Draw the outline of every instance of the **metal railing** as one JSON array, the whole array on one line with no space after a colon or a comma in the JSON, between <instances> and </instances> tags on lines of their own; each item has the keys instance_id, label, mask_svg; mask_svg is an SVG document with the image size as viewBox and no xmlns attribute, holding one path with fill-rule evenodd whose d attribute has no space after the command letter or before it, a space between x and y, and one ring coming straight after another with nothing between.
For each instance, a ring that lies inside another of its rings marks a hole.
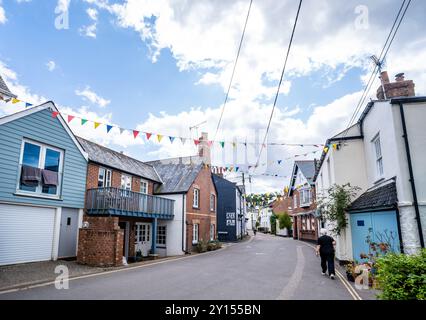
<instances>
[{"instance_id":1,"label":"metal railing","mask_svg":"<svg viewBox=\"0 0 426 320\"><path fill-rule=\"evenodd\" d=\"M159 197L117 188L107 187L105 188L96 188L87 190L86 197L86 209L90 212L96 211L100 212L104 211L106 213L110 210L115 210L138 213L150 214L173 215L174 213L174 200Z\"/></svg>"}]
</instances>

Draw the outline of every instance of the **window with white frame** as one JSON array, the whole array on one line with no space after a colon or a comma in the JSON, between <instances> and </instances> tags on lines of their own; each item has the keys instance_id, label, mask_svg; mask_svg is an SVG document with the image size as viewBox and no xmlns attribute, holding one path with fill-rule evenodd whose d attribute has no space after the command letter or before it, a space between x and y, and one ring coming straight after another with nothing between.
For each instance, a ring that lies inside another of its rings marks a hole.
<instances>
[{"instance_id":1,"label":"window with white frame","mask_svg":"<svg viewBox=\"0 0 426 320\"><path fill-rule=\"evenodd\" d=\"M193 192L193 207L195 208L199 208L199 204L200 190L196 188L195 188Z\"/></svg>"},{"instance_id":2,"label":"window with white frame","mask_svg":"<svg viewBox=\"0 0 426 320\"><path fill-rule=\"evenodd\" d=\"M101 167L99 168L98 179L98 187L100 188L107 187L111 187L111 179L112 175L111 170Z\"/></svg>"},{"instance_id":3,"label":"window with white frame","mask_svg":"<svg viewBox=\"0 0 426 320\"><path fill-rule=\"evenodd\" d=\"M132 177L130 175L122 174L121 177L121 189L128 190L130 191L131 189L131 185Z\"/></svg>"},{"instance_id":4,"label":"window with white frame","mask_svg":"<svg viewBox=\"0 0 426 320\"><path fill-rule=\"evenodd\" d=\"M383 177L384 173L383 166L383 160L381 148L380 135L378 134L372 141L374 148L375 154L376 170L377 178L379 178Z\"/></svg>"},{"instance_id":5,"label":"window with white frame","mask_svg":"<svg viewBox=\"0 0 426 320\"><path fill-rule=\"evenodd\" d=\"M23 193L36 194L53 197L57 197L60 195L61 187L61 181L63 162L63 150L28 140L24 140L22 146L19 165L19 170L20 174L17 187L18 191Z\"/></svg>"},{"instance_id":6,"label":"window with white frame","mask_svg":"<svg viewBox=\"0 0 426 320\"><path fill-rule=\"evenodd\" d=\"M216 196L213 194L211 194L210 197L210 211L213 211L214 213L216 206Z\"/></svg>"},{"instance_id":7,"label":"window with white frame","mask_svg":"<svg viewBox=\"0 0 426 320\"><path fill-rule=\"evenodd\" d=\"M300 206L309 206L311 203L311 190L309 189L303 189L301 190L300 191Z\"/></svg>"},{"instance_id":8,"label":"window with white frame","mask_svg":"<svg viewBox=\"0 0 426 320\"><path fill-rule=\"evenodd\" d=\"M158 225L157 228L157 237L156 244L160 246L166 246L166 238L167 230L166 226Z\"/></svg>"},{"instance_id":9,"label":"window with white frame","mask_svg":"<svg viewBox=\"0 0 426 320\"><path fill-rule=\"evenodd\" d=\"M140 193L147 194L148 194L148 182L145 180L141 179L140 184Z\"/></svg>"},{"instance_id":10,"label":"window with white frame","mask_svg":"<svg viewBox=\"0 0 426 320\"><path fill-rule=\"evenodd\" d=\"M294 202L293 207L294 209L298 207L297 199L297 195L295 193L293 197Z\"/></svg>"},{"instance_id":11,"label":"window with white frame","mask_svg":"<svg viewBox=\"0 0 426 320\"><path fill-rule=\"evenodd\" d=\"M194 225L193 223L193 235L192 242L193 244L197 244L199 240L199 224L195 223Z\"/></svg>"},{"instance_id":12,"label":"window with white frame","mask_svg":"<svg viewBox=\"0 0 426 320\"><path fill-rule=\"evenodd\" d=\"M212 242L215 238L215 226L216 225L212 224L210 226L210 239Z\"/></svg>"}]
</instances>

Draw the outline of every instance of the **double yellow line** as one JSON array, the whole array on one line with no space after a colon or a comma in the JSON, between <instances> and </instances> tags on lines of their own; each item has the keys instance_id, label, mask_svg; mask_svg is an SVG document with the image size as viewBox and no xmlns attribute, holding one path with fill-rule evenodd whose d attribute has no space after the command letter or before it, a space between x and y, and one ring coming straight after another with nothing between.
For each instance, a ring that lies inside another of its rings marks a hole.
<instances>
[{"instance_id":1,"label":"double yellow line","mask_svg":"<svg viewBox=\"0 0 426 320\"><path fill-rule=\"evenodd\" d=\"M363 300L357 292L342 274L337 270L335 270L337 276L344 286L348 291L354 300ZM312 245L303 241L301 241L301 242L310 247L314 249L315 249L315 246Z\"/></svg>"}]
</instances>

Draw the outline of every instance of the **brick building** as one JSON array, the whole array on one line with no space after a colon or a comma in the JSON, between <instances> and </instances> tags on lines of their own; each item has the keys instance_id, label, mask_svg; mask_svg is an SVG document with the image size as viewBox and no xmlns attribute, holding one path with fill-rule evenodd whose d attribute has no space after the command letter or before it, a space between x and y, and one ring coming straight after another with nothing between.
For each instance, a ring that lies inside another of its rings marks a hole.
<instances>
[{"instance_id":1,"label":"brick building","mask_svg":"<svg viewBox=\"0 0 426 320\"><path fill-rule=\"evenodd\" d=\"M84 225L79 234L78 263L92 265L121 265L123 256L129 261L145 257L182 255L193 250L199 241L216 240L216 192L208 166L209 152L207 136L200 137L199 156L159 160L145 163L79 137L79 141L89 156L85 206Z\"/></svg>"},{"instance_id":2,"label":"brick building","mask_svg":"<svg viewBox=\"0 0 426 320\"><path fill-rule=\"evenodd\" d=\"M161 183L161 179L153 167L149 165L120 153L84 139L77 138L89 156L89 162L87 171L85 213L83 220L87 224L85 228L80 229L77 261L82 264L97 265L121 265L123 256L130 261L138 256L161 255L168 255L167 239L173 228L172 221L174 217L174 201L153 195L154 184Z\"/></svg>"},{"instance_id":3,"label":"brick building","mask_svg":"<svg viewBox=\"0 0 426 320\"><path fill-rule=\"evenodd\" d=\"M291 215L293 218L293 237L294 239L315 241L318 237L319 222L316 216L316 205L315 201L316 197L315 190L315 185L313 180L315 173L315 160L307 160L305 161L295 161L292 174L288 195L289 199L291 199L289 204L292 206Z\"/></svg>"}]
</instances>

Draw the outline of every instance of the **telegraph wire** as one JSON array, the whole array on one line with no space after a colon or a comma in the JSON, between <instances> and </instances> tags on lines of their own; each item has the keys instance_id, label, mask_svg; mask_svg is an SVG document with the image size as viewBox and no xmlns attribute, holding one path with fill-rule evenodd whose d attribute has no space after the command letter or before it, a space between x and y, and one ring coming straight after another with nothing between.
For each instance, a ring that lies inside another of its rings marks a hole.
<instances>
[{"instance_id":1,"label":"telegraph wire","mask_svg":"<svg viewBox=\"0 0 426 320\"><path fill-rule=\"evenodd\" d=\"M250 0L250 2L242 34L237 53L236 59L234 64L233 69L228 87L224 102L222 107L221 114L219 119L214 137L214 141L215 140L220 127L220 126L226 106L229 96L230 90L232 85L235 72L241 49L245 34L248 21L250 14L251 9L253 0Z\"/></svg>"}]
</instances>

